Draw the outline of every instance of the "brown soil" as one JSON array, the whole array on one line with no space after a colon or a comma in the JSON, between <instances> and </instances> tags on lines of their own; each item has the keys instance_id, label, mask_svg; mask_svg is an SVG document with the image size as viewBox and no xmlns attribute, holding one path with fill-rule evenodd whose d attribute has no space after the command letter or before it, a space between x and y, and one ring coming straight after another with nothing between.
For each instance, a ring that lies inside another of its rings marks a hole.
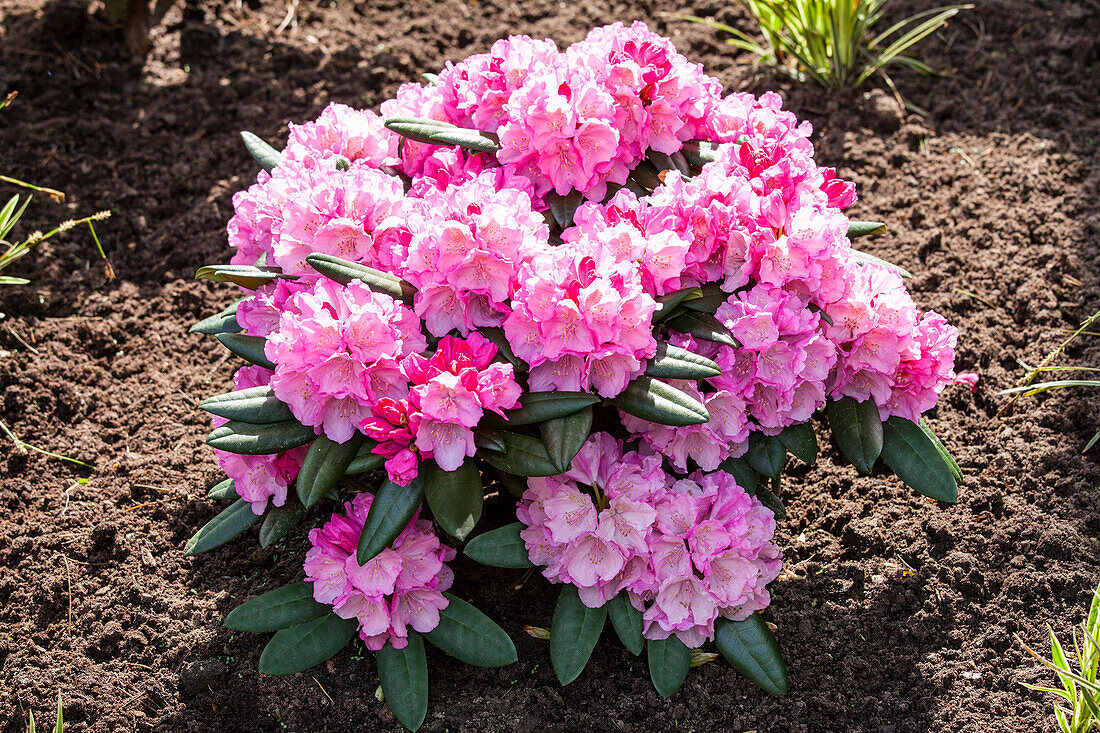
<instances>
[{"instance_id":1,"label":"brown soil","mask_svg":"<svg viewBox=\"0 0 1100 733\"><path fill-rule=\"evenodd\" d=\"M565 689L554 681L546 646L523 633L523 624L548 626L555 591L540 578L457 563L457 591L496 617L516 641L521 661L501 670L477 670L432 653L428 730L1053 731L1050 701L1020 684L1051 681L1015 637L1046 651L1045 622L1064 632L1080 620L1100 573L1100 448L1082 458L1083 443L1100 427L1100 398L1082 390L1023 400L999 415L1005 389L1100 304L1100 88L1100 8L1094 0L983 1L924 46L926 57L948 76L895 75L904 96L930 114L905 114L882 92L832 95L799 86L724 47L718 33L670 19L670 13L710 14L748 28L743 12L709 0L484 3L302 2L292 26L278 33L286 4L192 0L155 29L150 58L135 65L122 52L122 33L76 0L0 0L0 94L19 89L17 103L0 114L0 172L67 191L65 206L36 198L20 231L107 207L116 214L99 229L119 279L108 282L85 231L52 240L12 268L34 284L0 292L0 419L27 443L95 464L94 470L17 449L0 436L0 731L23 733L28 710L44 721L60 690L69 731L396 730L399 726L374 696L377 680L372 658L354 644L320 669L288 678L260 677L255 669L264 638L231 634L218 621L240 600L299 577L303 532L264 552L248 539L191 560L181 554L184 540L219 509L203 495L219 474L202 440L209 424L195 402L229 387L230 364L220 346L185 329L232 299L231 289L190 279L196 266L228 258L223 233L234 193L255 174L235 134L244 128L281 142L287 120L308 120L331 100L374 107L401 83L517 31L571 43L597 23L640 18L649 21L733 89L778 89L818 130L819 157L860 184L855 216L890 221L891 232L865 247L917 273L911 287L920 305L939 310L961 329L958 367L982 374L978 393L950 387L931 420L967 474L957 506L924 501L891 477L860 478L829 449L812 472L796 465L783 492L790 518L781 531L791 578L777 583L770 612L793 679L789 697L770 699L720 662L695 669L678 695L665 702L651 689L644 664L606 636L585 674ZM1100 339L1082 337L1063 362L1100 364ZM892 13L932 7L932 0L900 1Z\"/></svg>"}]
</instances>

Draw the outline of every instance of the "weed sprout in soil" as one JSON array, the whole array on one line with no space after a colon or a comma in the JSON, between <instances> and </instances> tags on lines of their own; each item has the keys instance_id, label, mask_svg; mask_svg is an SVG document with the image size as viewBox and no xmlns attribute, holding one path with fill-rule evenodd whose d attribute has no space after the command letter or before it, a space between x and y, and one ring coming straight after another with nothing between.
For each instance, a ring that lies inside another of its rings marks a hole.
<instances>
[{"instance_id":1,"label":"weed sprout in soil","mask_svg":"<svg viewBox=\"0 0 1100 733\"><path fill-rule=\"evenodd\" d=\"M270 546L301 521L311 526L302 580L245 602L224 620L231 629L274 634L260 658L260 672L287 675L326 661L357 635L375 654L385 700L402 724L419 728L429 703L425 641L465 663L496 667L517 661L515 645L491 617L450 592L456 553L503 570L535 567L561 588L549 635L551 665L563 685L580 675L607 620L631 653L646 653L653 684L663 697L673 695L710 642L738 670L772 695L787 692L787 673L773 632L761 617L783 562L774 531L784 516L780 481L789 454L812 465L818 449L813 420L828 427L842 454L863 474L882 464L922 494L949 503L957 498L958 467L921 418L952 380L956 330L937 313L919 311L904 286L905 271L852 249L850 239L885 227L845 217L856 187L814 163L809 126L782 109L777 94L730 93L641 23L601 27L563 51L551 41L516 36L400 90L376 113L332 104L313 122L294 126L282 153L247 132L244 140L263 170L249 189L236 194L229 231L231 262L199 269L198 276L243 287L247 297L195 326L250 363L236 373L234 391L204 401L216 424L208 439L228 477L210 493L234 502L189 540L190 555L217 547L260 522L259 543ZM513 496L516 521L499 527L480 522L485 495ZM386 474L374 493L354 493L342 478L376 469Z\"/></svg>"}]
</instances>

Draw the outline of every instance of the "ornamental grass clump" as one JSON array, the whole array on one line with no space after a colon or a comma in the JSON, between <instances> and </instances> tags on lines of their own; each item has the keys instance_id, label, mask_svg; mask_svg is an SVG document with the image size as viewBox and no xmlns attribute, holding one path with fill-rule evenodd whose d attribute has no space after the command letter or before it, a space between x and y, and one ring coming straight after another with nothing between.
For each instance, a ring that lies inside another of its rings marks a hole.
<instances>
[{"instance_id":1,"label":"ornamental grass clump","mask_svg":"<svg viewBox=\"0 0 1100 733\"><path fill-rule=\"evenodd\" d=\"M783 563L775 523L783 517L780 478L789 453L813 464L818 448L812 419L826 419L841 453L865 474L882 464L927 497L955 501L959 469L921 418L952 380L956 331L938 314L919 311L904 287L904 270L852 249L849 238L885 228L845 217L856 187L814 163L809 126L782 109L778 95L731 94L639 22L602 27L563 51L550 42L515 36L398 92L375 113L332 104L314 122L293 126L282 153L246 132L245 143L263 169L252 186L234 197L231 263L200 268L197 276L244 287L244 299L195 326L250 363L237 372L234 391L203 402L216 421L208 440L229 477L211 495L236 500L187 543L190 555L216 547L260 521L259 542L268 547L301 521L311 525L302 581L264 594L229 613L230 628L275 634L260 658L260 672L287 675L327 660L357 634L376 655L385 700L405 726L419 727L428 705L424 640L466 663L496 667L516 661L515 647L501 628L459 596L464 587L447 566L457 553L495 568L537 568L561 589L549 635L552 666L563 685L581 674L607 621L631 653L647 653L652 682L664 697L679 689L690 667L714 656L698 648L710 642L741 672L773 695L787 691L787 675L775 638L761 616ZM480 521L485 497L514 497L516 522L493 528ZM383 471L377 490L357 493L345 476Z\"/></svg>"},{"instance_id":2,"label":"ornamental grass clump","mask_svg":"<svg viewBox=\"0 0 1100 733\"><path fill-rule=\"evenodd\" d=\"M954 5L922 11L901 20L880 33L874 30L883 18L889 0L745 0L745 5L758 24L764 41L762 45L740 30L725 24L692 16L684 19L705 24L735 36L726 43L757 55L762 62L779 66L799 80L811 79L824 87L856 88L879 72L893 86L884 69L889 64L903 64L924 73L933 73L933 68L908 53L913 46L942 27L961 10L972 8L972 5Z\"/></svg>"}]
</instances>

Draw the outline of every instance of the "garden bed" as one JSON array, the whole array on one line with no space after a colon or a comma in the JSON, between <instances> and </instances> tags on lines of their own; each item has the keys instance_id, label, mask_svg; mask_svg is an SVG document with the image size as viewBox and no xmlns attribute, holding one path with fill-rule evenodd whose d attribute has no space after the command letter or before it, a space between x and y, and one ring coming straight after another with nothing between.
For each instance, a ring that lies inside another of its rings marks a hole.
<instances>
[{"instance_id":1,"label":"garden bed","mask_svg":"<svg viewBox=\"0 0 1100 733\"><path fill-rule=\"evenodd\" d=\"M508 32L575 42L593 25L637 18L648 21L732 89L780 90L791 108L815 124L819 160L860 186L852 218L888 220L891 232L862 246L916 273L910 287L919 306L939 311L960 328L957 368L981 374L977 393L951 386L930 420L967 474L956 506L927 502L892 477L860 477L828 446L815 470L796 465L781 494L789 514L778 535L789 575L776 583L769 611L793 681L787 698L769 698L719 661L696 670L668 702L650 687L644 663L605 637L581 678L562 689L553 676L546 644L523 633L523 625L548 626L556 592L540 575L486 570L460 559L456 591L497 619L517 644L520 662L497 670L473 669L430 651L431 699L425 730L644 729L799 731L1054 730L1048 699L1019 685L1049 681L1014 636L1045 651L1045 622L1063 630L1080 620L1097 580L1100 463L1079 451L1100 425L1100 400L1082 391L1007 404L998 396L1100 304L1100 107L1097 9L1083 2L980 4L924 46L926 56L946 77L896 76L901 92L930 115L905 114L886 93L832 95L797 85L726 50L715 32L669 19L675 13L709 14L746 27L744 15L713 4L450 4L413 11L400 2L300 4L295 25L279 32L284 4L203 4L174 9L154 33L152 54L140 68L122 54L121 35L68 1L0 0L0 93L21 92L14 105L0 113L0 171L67 191L68 205L36 199L21 226L31 231L73 214L114 209L100 231L118 278L109 282L86 234L52 239L13 268L33 285L0 291L0 420L26 443L95 464L94 470L0 444L0 730L23 732L29 708L42 721L60 689L68 730L388 730L400 727L375 697L375 664L356 642L324 666L289 678L261 677L255 667L264 638L231 633L217 622L241 600L301 576L304 529L267 551L242 541L190 560L182 544L217 508L203 497L220 473L202 439L210 425L196 402L230 387L231 367L223 349L186 328L231 301L233 288L192 280L196 266L223 259L231 196L255 175L235 131L245 128L282 143L287 120L311 120L330 100L367 108L390 96L400 82L487 47ZM1100 363L1100 338L1085 336L1067 351L1062 363ZM484 526L507 516L504 498L489 501ZM897 12L932 6L900 2Z\"/></svg>"}]
</instances>

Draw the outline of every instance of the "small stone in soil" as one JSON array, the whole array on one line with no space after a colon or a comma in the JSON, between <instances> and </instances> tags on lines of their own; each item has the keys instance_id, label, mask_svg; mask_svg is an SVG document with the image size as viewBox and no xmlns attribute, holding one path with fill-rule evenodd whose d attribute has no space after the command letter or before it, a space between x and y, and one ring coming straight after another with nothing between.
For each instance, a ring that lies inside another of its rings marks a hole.
<instances>
[{"instance_id":1,"label":"small stone in soil","mask_svg":"<svg viewBox=\"0 0 1100 733\"><path fill-rule=\"evenodd\" d=\"M226 665L218 659L206 659L187 664L180 672L179 685L181 693L189 695L194 695L208 688L217 688L228 672Z\"/></svg>"}]
</instances>

